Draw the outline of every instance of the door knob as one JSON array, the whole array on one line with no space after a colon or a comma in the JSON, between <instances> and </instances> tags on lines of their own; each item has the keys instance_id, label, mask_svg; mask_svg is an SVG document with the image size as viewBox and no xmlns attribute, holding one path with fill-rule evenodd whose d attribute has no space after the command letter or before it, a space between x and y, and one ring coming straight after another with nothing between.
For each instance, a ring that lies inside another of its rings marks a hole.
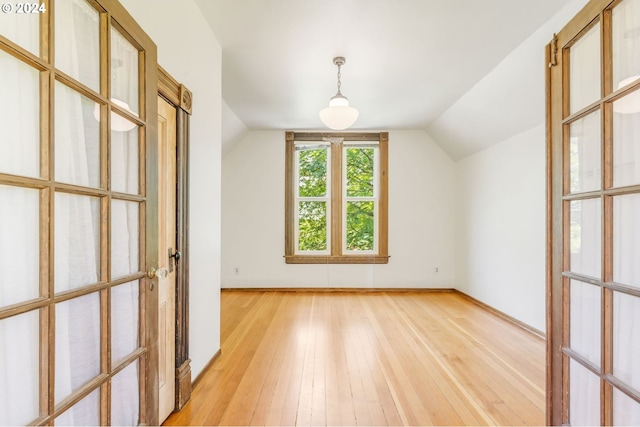
<instances>
[{"instance_id":1,"label":"door knob","mask_svg":"<svg viewBox=\"0 0 640 427\"><path fill-rule=\"evenodd\" d=\"M166 268L162 268L156 269L152 267L147 273L147 277L151 279L157 278L160 279L167 277L168 273L167 269Z\"/></svg>"}]
</instances>

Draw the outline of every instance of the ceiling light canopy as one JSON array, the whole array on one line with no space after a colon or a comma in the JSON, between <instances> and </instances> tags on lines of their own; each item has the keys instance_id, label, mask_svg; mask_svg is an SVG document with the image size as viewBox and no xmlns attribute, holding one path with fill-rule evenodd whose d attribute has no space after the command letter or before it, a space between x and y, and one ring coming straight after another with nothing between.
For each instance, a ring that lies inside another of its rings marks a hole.
<instances>
[{"instance_id":1,"label":"ceiling light canopy","mask_svg":"<svg viewBox=\"0 0 640 427\"><path fill-rule=\"evenodd\" d=\"M321 110L319 114L321 120L328 128L335 130L343 130L353 125L359 116L358 110L350 106L348 100L341 92L341 67L345 62L345 57L333 57L333 63L338 67L337 78L337 84L338 92L329 100L329 106Z\"/></svg>"}]
</instances>

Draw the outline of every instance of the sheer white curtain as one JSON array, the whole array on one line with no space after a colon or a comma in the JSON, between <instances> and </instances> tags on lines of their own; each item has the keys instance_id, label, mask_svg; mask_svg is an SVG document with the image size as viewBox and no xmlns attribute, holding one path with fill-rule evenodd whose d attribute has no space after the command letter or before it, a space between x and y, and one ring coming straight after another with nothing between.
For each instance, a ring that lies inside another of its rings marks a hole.
<instances>
[{"instance_id":1,"label":"sheer white curtain","mask_svg":"<svg viewBox=\"0 0 640 427\"><path fill-rule=\"evenodd\" d=\"M39 27L40 13L32 14L0 13L0 34L36 55L39 55ZM16 1L9 4L15 8Z\"/></svg>"},{"instance_id":2,"label":"sheer white curtain","mask_svg":"<svg viewBox=\"0 0 640 427\"><path fill-rule=\"evenodd\" d=\"M55 226L54 247L54 285L56 293L88 285L99 281L100 249L100 203L98 198L88 196L57 193L54 197ZM72 394L100 373L100 302L98 293L94 293L56 304L55 311L56 326L55 331L55 400L56 404ZM99 124L93 116L94 103L61 83L56 83L54 94L55 100L55 180L83 186L99 187ZM56 2L56 42L58 46L64 45L66 49L56 49L56 63L60 69L92 88L96 88L96 72L99 68L95 52L99 46L97 13L82 0ZM99 393L93 393L79 404L73 407L55 422L71 425L92 424L99 419L99 398L94 397Z\"/></svg>"},{"instance_id":3,"label":"sheer white curtain","mask_svg":"<svg viewBox=\"0 0 640 427\"><path fill-rule=\"evenodd\" d=\"M0 185L0 308L39 297L39 190ZM37 71L4 52L0 50L0 69L2 73L0 84L0 172L35 177L39 177L39 76ZM21 425L33 421L39 414L38 400L39 380L39 314L36 310L0 321L0 425ZM0 20L0 33L19 43L24 42L25 38L12 32L26 34L27 45L32 38L29 28L20 28L18 15L4 13Z\"/></svg>"},{"instance_id":4,"label":"sheer white curtain","mask_svg":"<svg viewBox=\"0 0 640 427\"><path fill-rule=\"evenodd\" d=\"M138 202L112 200L111 209L111 272L112 278L125 276L139 271L139 229L140 211ZM112 289L112 362L114 366L138 347L138 308L139 282L131 282ZM124 102L133 113L138 114L139 110L138 79L138 52L127 39L113 28L111 36L111 60L112 64L111 95L113 99ZM127 131L111 130L111 184L114 191L131 194L139 194L139 128L132 123ZM114 377L112 384L112 397L111 420L114 425L136 425L139 419L139 363L135 362L127 367ZM117 118L122 123L124 119L112 115L112 119Z\"/></svg>"},{"instance_id":5,"label":"sheer white curtain","mask_svg":"<svg viewBox=\"0 0 640 427\"><path fill-rule=\"evenodd\" d=\"M0 307L39 297L39 238L39 227L40 191L0 185ZM0 172L39 177L39 73L0 50L0 129ZM32 311L0 321L0 425L20 425L32 422L39 414L40 311ZM51 195L55 206L54 281L56 293L99 282L101 202L98 197L57 192ZM55 304L55 402L59 403L100 373L100 298L97 292ZM55 180L87 187L99 187L99 124L92 113L96 103L61 83L54 86L55 112ZM99 90L99 14L83 0L68 0L56 3L56 67L90 87ZM114 201L111 207L113 252L119 255L112 265L113 275L125 275L139 270L139 208L136 202ZM112 319L128 319L126 324L115 323L112 345L118 356L115 364L138 347L138 282L119 286L112 294ZM135 362L118 374L112 382L112 423L120 425L134 425L139 422L138 383L139 363ZM116 190L138 194L138 128L126 135L111 133L116 145L112 159L114 179L121 186ZM100 422L100 390L95 390L55 420L56 425L94 425ZM19 28L25 18L16 14L2 14L0 33L19 43L13 36L28 40L32 30ZM137 53L121 56L121 65L137 78ZM15 20L10 27L4 25L8 16ZM136 83L135 90L134 111L138 111ZM127 85L126 79L122 78L112 84Z\"/></svg>"}]
</instances>

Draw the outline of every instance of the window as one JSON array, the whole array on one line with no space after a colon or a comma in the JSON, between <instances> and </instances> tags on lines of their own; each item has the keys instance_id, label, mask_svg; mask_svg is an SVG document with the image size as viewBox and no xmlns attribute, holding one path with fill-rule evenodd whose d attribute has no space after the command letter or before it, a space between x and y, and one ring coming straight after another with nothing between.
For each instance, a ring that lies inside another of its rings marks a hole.
<instances>
[{"instance_id":1,"label":"window","mask_svg":"<svg viewBox=\"0 0 640 427\"><path fill-rule=\"evenodd\" d=\"M387 195L388 179L387 167L388 159L388 133L305 133L287 132L286 136L285 243L285 259L287 263L328 263L381 264L388 262L388 244L387 235L388 199Z\"/></svg>"}]
</instances>

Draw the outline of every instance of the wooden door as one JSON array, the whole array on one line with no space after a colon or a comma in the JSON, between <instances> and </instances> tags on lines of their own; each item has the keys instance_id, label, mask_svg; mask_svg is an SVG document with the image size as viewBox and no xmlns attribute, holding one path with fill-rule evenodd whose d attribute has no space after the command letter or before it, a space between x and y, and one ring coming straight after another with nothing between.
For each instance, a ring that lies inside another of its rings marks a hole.
<instances>
[{"instance_id":1,"label":"wooden door","mask_svg":"<svg viewBox=\"0 0 640 427\"><path fill-rule=\"evenodd\" d=\"M548 423L580 425L640 425L640 279L640 0L592 0L558 35L548 47L548 169L549 173L548 204Z\"/></svg>"},{"instance_id":2,"label":"wooden door","mask_svg":"<svg viewBox=\"0 0 640 427\"><path fill-rule=\"evenodd\" d=\"M176 198L177 183L176 108L159 96L158 101L159 195L159 266L166 271L166 277L159 281L158 315L159 323L159 403L159 420L164 421L175 408L175 375L176 299L176 281L178 262L180 257L177 248L177 211Z\"/></svg>"},{"instance_id":3,"label":"wooden door","mask_svg":"<svg viewBox=\"0 0 640 427\"><path fill-rule=\"evenodd\" d=\"M155 45L116 0L45 1L35 4L5 4L0 19L0 180L0 334L0 425L112 425L157 424L157 294L154 290L155 280L147 278L146 269L157 264L157 234L152 226L157 224L157 176L156 161L156 109L157 77Z\"/></svg>"}]
</instances>

